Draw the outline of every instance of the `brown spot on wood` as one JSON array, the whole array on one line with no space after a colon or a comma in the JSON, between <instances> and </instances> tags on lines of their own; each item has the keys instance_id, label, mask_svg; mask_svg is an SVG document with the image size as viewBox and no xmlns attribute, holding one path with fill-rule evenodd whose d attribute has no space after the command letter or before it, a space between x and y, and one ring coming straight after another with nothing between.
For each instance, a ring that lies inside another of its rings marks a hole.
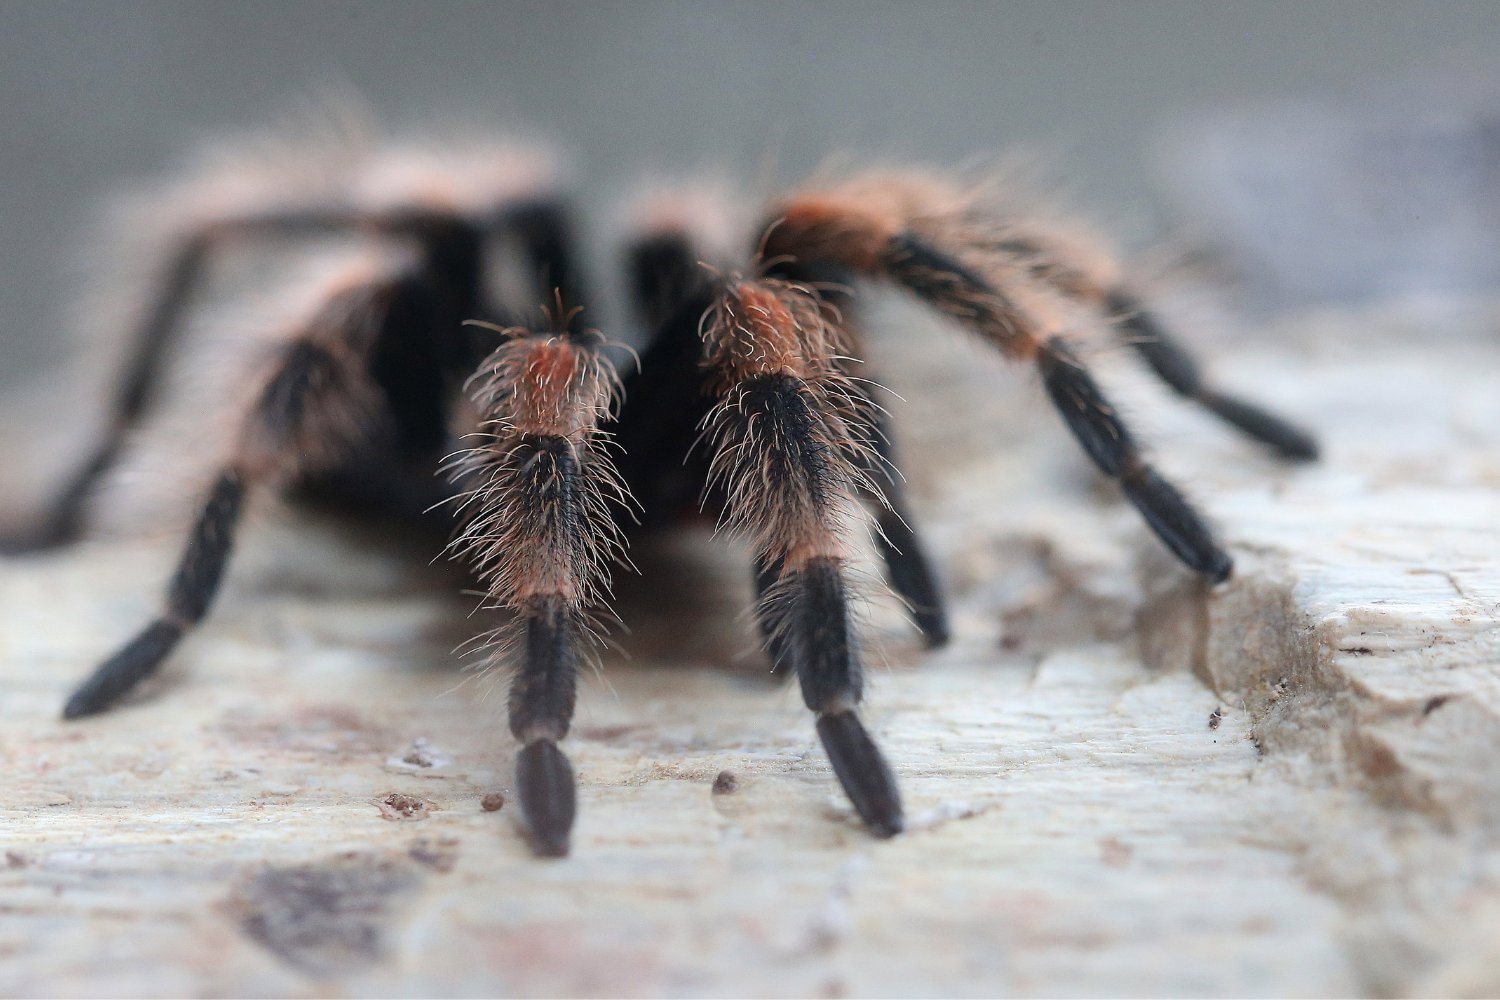
<instances>
[{"instance_id":1,"label":"brown spot on wood","mask_svg":"<svg viewBox=\"0 0 1500 1000\"><path fill-rule=\"evenodd\" d=\"M726 770L718 773L712 785L712 794L717 795L726 795L736 793L739 788L739 781L733 773Z\"/></svg>"},{"instance_id":2,"label":"brown spot on wood","mask_svg":"<svg viewBox=\"0 0 1500 1000\"><path fill-rule=\"evenodd\" d=\"M394 792L370 801L379 808L382 819L394 821L418 821L427 819L431 812L440 808L435 804L415 796Z\"/></svg>"},{"instance_id":3,"label":"brown spot on wood","mask_svg":"<svg viewBox=\"0 0 1500 1000\"><path fill-rule=\"evenodd\" d=\"M1428 716L1450 700L1452 695L1439 695L1431 698L1425 703L1422 712L1423 717Z\"/></svg>"},{"instance_id":4,"label":"brown spot on wood","mask_svg":"<svg viewBox=\"0 0 1500 1000\"><path fill-rule=\"evenodd\" d=\"M486 812L492 812L499 811L506 804L506 798L502 792L492 792L483 796L480 802L481 809Z\"/></svg>"},{"instance_id":5,"label":"brown spot on wood","mask_svg":"<svg viewBox=\"0 0 1500 1000\"><path fill-rule=\"evenodd\" d=\"M639 725L616 725L611 726L579 727L574 731L574 735L589 740L604 742L612 742L645 728Z\"/></svg>"},{"instance_id":6,"label":"brown spot on wood","mask_svg":"<svg viewBox=\"0 0 1500 1000\"><path fill-rule=\"evenodd\" d=\"M1211 730L1216 730L1220 727L1223 717L1222 707L1216 707L1214 711L1210 714L1208 721L1208 728Z\"/></svg>"},{"instance_id":7,"label":"brown spot on wood","mask_svg":"<svg viewBox=\"0 0 1500 1000\"><path fill-rule=\"evenodd\" d=\"M6 867L10 869L20 869L28 867L31 862L29 857L19 851L13 850L7 850L5 853Z\"/></svg>"}]
</instances>

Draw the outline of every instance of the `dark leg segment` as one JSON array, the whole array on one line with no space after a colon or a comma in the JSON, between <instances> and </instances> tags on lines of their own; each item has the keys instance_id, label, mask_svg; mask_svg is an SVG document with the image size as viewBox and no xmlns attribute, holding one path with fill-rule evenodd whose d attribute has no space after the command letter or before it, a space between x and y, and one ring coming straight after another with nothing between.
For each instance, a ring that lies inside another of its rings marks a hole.
<instances>
[{"instance_id":1,"label":"dark leg segment","mask_svg":"<svg viewBox=\"0 0 1500 1000\"><path fill-rule=\"evenodd\" d=\"M805 704L818 713L849 711L863 696L863 674L859 655L851 634L846 591L839 562L821 558L810 561L800 568L784 572L772 596L774 620L788 659L795 665Z\"/></svg>"},{"instance_id":2,"label":"dark leg segment","mask_svg":"<svg viewBox=\"0 0 1500 1000\"><path fill-rule=\"evenodd\" d=\"M65 705L66 719L104 711L156 669L186 632L204 619L218 590L229 559L247 492L253 485L279 475L295 476L317 468L320 460L354 451L376 417L360 408L358 398L376 392L367 380L363 356L387 317L372 308L375 303L388 304L399 297L402 281L378 281L334 296L284 348L280 360L244 421L234 455L212 485L169 586L161 615L90 677ZM359 317L371 325L349 326L350 317Z\"/></svg>"},{"instance_id":3,"label":"dark leg segment","mask_svg":"<svg viewBox=\"0 0 1500 1000\"><path fill-rule=\"evenodd\" d=\"M523 746L517 757L517 776L519 795L525 817L533 836L533 849L537 854L547 857L564 857L569 853L570 833L576 817L576 781L569 760L551 740L539 740Z\"/></svg>"},{"instance_id":4,"label":"dark leg segment","mask_svg":"<svg viewBox=\"0 0 1500 1000\"><path fill-rule=\"evenodd\" d=\"M74 719L104 711L153 673L172 651L184 635L184 628L181 624L156 618L139 634L98 668L94 674L74 692L65 705L63 715L64 719Z\"/></svg>"},{"instance_id":5,"label":"dark leg segment","mask_svg":"<svg viewBox=\"0 0 1500 1000\"><path fill-rule=\"evenodd\" d=\"M786 648L772 616L768 613L769 603L781 576L781 563L779 559L768 563L756 556L753 568L753 580L756 603L756 618L763 645L770 660L772 674L784 674L792 667Z\"/></svg>"},{"instance_id":6,"label":"dark leg segment","mask_svg":"<svg viewBox=\"0 0 1500 1000\"><path fill-rule=\"evenodd\" d=\"M237 473L227 470L216 482L200 515L168 589L164 613L98 669L71 697L64 708L64 718L72 719L104 711L143 680L153 674L189 628L201 622L218 589L232 546L244 499L244 484Z\"/></svg>"},{"instance_id":7,"label":"dark leg segment","mask_svg":"<svg viewBox=\"0 0 1500 1000\"><path fill-rule=\"evenodd\" d=\"M696 444L713 399L706 389L699 324L713 297L705 271L697 266L695 253L685 234L659 234L637 240L626 253L626 272L636 310L645 332L639 364L626 369L622 404L618 419L608 425L619 448L618 469L641 508L639 524L630 529L658 529L695 516L701 508L713 516L723 509L723 497L716 491L703 496L703 484L708 478L707 450Z\"/></svg>"},{"instance_id":8,"label":"dark leg segment","mask_svg":"<svg viewBox=\"0 0 1500 1000\"><path fill-rule=\"evenodd\" d=\"M855 713L848 711L818 715L816 727L835 774L855 808L872 832L881 837L895 836L903 830L902 808L894 775Z\"/></svg>"},{"instance_id":9,"label":"dark leg segment","mask_svg":"<svg viewBox=\"0 0 1500 1000\"><path fill-rule=\"evenodd\" d=\"M890 586L906 603L929 648L941 647L949 641L950 633L944 601L936 575L915 527L914 517L906 500L904 483L894 457L894 443L888 421L883 412L873 409L877 428L872 436L875 449L881 461L873 463L866 473L881 487L885 503L874 503L878 529L875 541L886 568Z\"/></svg>"},{"instance_id":10,"label":"dark leg segment","mask_svg":"<svg viewBox=\"0 0 1500 1000\"><path fill-rule=\"evenodd\" d=\"M887 764L854 712L863 695L864 679L848 609L848 597L838 561L815 558L799 569L785 572L769 596L769 607L762 612L773 621L773 655L796 670L805 704L817 715L817 729L837 778L864 823L876 836L891 837L903 829L903 813L898 788Z\"/></svg>"},{"instance_id":11,"label":"dark leg segment","mask_svg":"<svg viewBox=\"0 0 1500 1000\"><path fill-rule=\"evenodd\" d=\"M525 612L525 645L522 663L514 676L509 695L510 729L523 746L517 758L517 779L521 806L539 853L548 856L566 856L576 811L576 791L571 767L556 743L566 737L575 708L579 652L586 642L578 612L556 596L536 600Z\"/></svg>"},{"instance_id":12,"label":"dark leg segment","mask_svg":"<svg viewBox=\"0 0 1500 1000\"><path fill-rule=\"evenodd\" d=\"M112 468L123 447L125 436L151 405L160 376L162 361L173 345L184 312L201 282L210 240L203 234L186 240L172 256L146 316L134 334L132 351L111 407L109 423L89 455L54 498L41 524L24 537L0 542L0 551L23 551L56 547L74 542L82 532L85 508L95 484Z\"/></svg>"},{"instance_id":13,"label":"dark leg segment","mask_svg":"<svg viewBox=\"0 0 1500 1000\"><path fill-rule=\"evenodd\" d=\"M51 501L45 514L36 522L15 533L0 536L0 555L17 555L66 545L77 540L82 533L85 509L94 486L116 461L123 437L111 434L96 446L92 454L67 480Z\"/></svg>"},{"instance_id":14,"label":"dark leg segment","mask_svg":"<svg viewBox=\"0 0 1500 1000\"><path fill-rule=\"evenodd\" d=\"M1081 445L1102 472L1119 481L1128 499L1136 506L1152 529L1174 554L1191 568L1217 583L1229 577L1233 561L1217 544L1206 525L1178 491L1145 462L1129 432L1112 409L1085 368L1062 340L1053 337L1038 348L1036 358L1047 392Z\"/></svg>"},{"instance_id":15,"label":"dark leg segment","mask_svg":"<svg viewBox=\"0 0 1500 1000\"><path fill-rule=\"evenodd\" d=\"M876 537L876 545L886 566L889 583L910 609L915 623L922 634L928 648L941 647L949 641L950 631L943 599L933 568L910 521L911 513L895 507L893 500L893 508L878 512L877 521L880 530Z\"/></svg>"},{"instance_id":16,"label":"dark leg segment","mask_svg":"<svg viewBox=\"0 0 1500 1000\"><path fill-rule=\"evenodd\" d=\"M1120 315L1119 325L1128 342L1166 384L1179 394L1198 403L1244 433L1268 445L1284 457L1302 461L1312 461L1318 457L1317 441L1310 434L1254 404L1220 392L1207 385L1196 362L1187 351L1166 332L1135 298L1124 292L1116 291L1109 296L1109 310Z\"/></svg>"},{"instance_id":17,"label":"dark leg segment","mask_svg":"<svg viewBox=\"0 0 1500 1000\"><path fill-rule=\"evenodd\" d=\"M1232 560L1218 545L1206 525L1181 494L1146 464L1129 432L1082 363L1059 337L1039 341L1034 320L1014 302L999 293L976 271L907 232L891 238L881 269L900 285L1015 356L1035 358L1048 394L1081 445L1102 472L1119 481L1125 494L1165 545L1188 566L1216 583L1227 578L1232 570Z\"/></svg>"}]
</instances>

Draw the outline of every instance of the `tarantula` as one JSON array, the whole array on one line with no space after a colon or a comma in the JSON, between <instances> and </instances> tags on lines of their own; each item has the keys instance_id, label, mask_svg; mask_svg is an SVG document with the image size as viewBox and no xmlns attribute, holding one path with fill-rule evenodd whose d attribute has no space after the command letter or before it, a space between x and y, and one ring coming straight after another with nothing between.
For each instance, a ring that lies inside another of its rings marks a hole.
<instances>
[{"instance_id":1,"label":"tarantula","mask_svg":"<svg viewBox=\"0 0 1500 1000\"><path fill-rule=\"evenodd\" d=\"M154 670L211 608L249 492L262 489L318 496L414 517L434 509L456 525L451 552L474 572L491 602L515 613L511 641L493 654L514 668L508 703L521 807L538 854L567 854L577 789L562 743L574 712L576 675L594 643L593 617L609 597L610 573L631 534L706 509L752 542L758 623L774 670L796 676L837 779L871 833L885 837L903 829L902 804L891 770L855 713L863 691L859 647L848 609L845 563L850 526L861 508L871 513L889 582L932 647L949 637L942 598L907 505L875 385L853 374L864 353L857 304L866 287L884 284L905 292L1017 361L1035 363L1048 396L1093 463L1115 482L1174 556L1212 582L1228 578L1232 562L1187 500L1145 460L1132 435L1060 331L1062 311L1088 309L1118 331L1170 388L1291 460L1315 457L1314 440L1279 418L1213 387L1127 288L1109 257L1046 226L1029 224L983 192L939 175L875 173L786 196L765 210L737 262L716 256L690 217L659 216L627 246L628 285L647 340L635 356L584 325L580 309L590 303L561 200L543 189L462 198L431 182L379 199L365 193L370 166L336 179L306 200L280 192L213 207L182 228L139 327L107 428L33 533L9 548L60 546L80 536L92 487L123 453L128 432L153 409L162 372L214 258L244 244L353 234L396 251L345 276L279 345L275 366L258 384L197 516L158 616L91 675L65 704L69 720L106 710ZM519 263L527 282L521 299L490 281L496 256ZM540 300L553 305L539 324L521 319Z\"/></svg>"}]
</instances>

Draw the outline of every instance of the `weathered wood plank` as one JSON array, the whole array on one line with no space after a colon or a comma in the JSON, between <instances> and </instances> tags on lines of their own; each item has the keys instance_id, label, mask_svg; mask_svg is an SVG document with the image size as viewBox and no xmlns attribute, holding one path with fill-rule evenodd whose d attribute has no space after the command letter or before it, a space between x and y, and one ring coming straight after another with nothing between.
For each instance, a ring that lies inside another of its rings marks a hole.
<instances>
[{"instance_id":1,"label":"weathered wood plank","mask_svg":"<svg viewBox=\"0 0 1500 1000\"><path fill-rule=\"evenodd\" d=\"M9 779L0 798L0 993L189 994L1314 994L1495 991L1499 814L1500 408L1493 314L1384 314L1290 321L1264 344L1241 343L1217 366L1227 378L1326 428L1330 458L1317 470L1283 470L1176 402L1121 375L1147 439L1222 527L1240 562L1236 579L1210 595L1162 556L1131 511L1093 480L1034 385L953 338L887 344L923 513L955 601L953 646L925 656L883 602L869 613L881 648L867 711L899 773L915 829L890 843L868 839L843 805L795 692L767 681L742 610L749 592L743 560L694 535L639 554L649 578L624 589L627 651L585 685L571 750L583 787L573 858L535 862L513 825L514 804L485 812L483 797L508 790L512 753L500 699L459 674L448 651L467 635L469 602L416 552L297 518L272 518L249 532L219 608L143 699L85 724L56 721L68 686L146 615L177 546L172 539L99 541L62 556L0 564L1 756ZM1440 356L1416 351L1431 322L1470 326ZM721 770L737 776L733 794L712 793Z\"/></svg>"}]
</instances>

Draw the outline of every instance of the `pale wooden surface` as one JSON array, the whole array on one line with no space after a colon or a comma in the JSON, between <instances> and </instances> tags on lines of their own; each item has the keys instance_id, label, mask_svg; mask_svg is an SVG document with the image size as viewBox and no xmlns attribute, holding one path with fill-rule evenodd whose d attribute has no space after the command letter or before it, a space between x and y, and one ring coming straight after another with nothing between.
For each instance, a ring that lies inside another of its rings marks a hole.
<instances>
[{"instance_id":1,"label":"pale wooden surface","mask_svg":"<svg viewBox=\"0 0 1500 1000\"><path fill-rule=\"evenodd\" d=\"M56 715L69 686L146 616L177 544L170 531L0 566L1 759L9 777L0 800L0 993L90 994L917 995L1495 993L1500 985L1500 397L1500 326L1493 312L1391 310L1363 316L1306 316L1239 341L1216 366L1228 379L1323 427L1330 455L1319 469L1285 470L1137 378L1123 375L1136 422L1220 526L1240 562L1236 580L1210 594L1170 563L1111 492L1094 483L1026 373L1005 372L956 339L887 344L924 516L956 605L954 645L926 656L881 601L869 612L878 645L866 715L897 767L914 829L892 842L873 842L850 820L795 692L767 682L741 610L749 594L742 560L693 535L638 554L650 577L625 588L619 610L634 631L585 688L570 749L582 781L581 815L570 860L533 861L514 826L515 804L486 813L480 799L508 788L512 754L500 695L463 678L449 652L474 627L450 577L421 567L425 551L286 517L253 527L214 616L145 696L101 719L64 725ZM712 795L716 774L736 774L738 792Z\"/></svg>"}]
</instances>

